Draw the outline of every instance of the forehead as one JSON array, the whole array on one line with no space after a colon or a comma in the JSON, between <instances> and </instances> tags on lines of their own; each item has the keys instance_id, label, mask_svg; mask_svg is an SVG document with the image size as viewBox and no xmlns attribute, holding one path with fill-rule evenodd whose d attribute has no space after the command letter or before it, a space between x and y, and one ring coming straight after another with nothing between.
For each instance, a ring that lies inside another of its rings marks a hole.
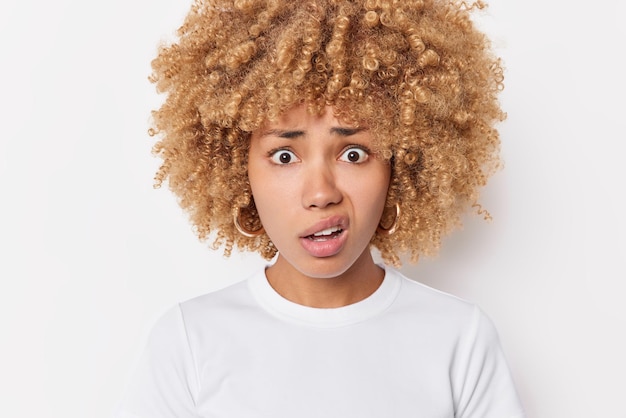
<instances>
[{"instance_id":1,"label":"forehead","mask_svg":"<svg viewBox=\"0 0 626 418\"><path fill-rule=\"evenodd\" d=\"M315 123L334 123L338 122L334 115L334 110L330 107L325 107L320 114L315 113L310 110L306 104L299 104L282 113L276 121L270 123L270 125L283 125L288 126L293 125Z\"/></svg>"},{"instance_id":2,"label":"forehead","mask_svg":"<svg viewBox=\"0 0 626 418\"><path fill-rule=\"evenodd\" d=\"M275 120L267 120L257 131L262 131L278 127L288 128L290 127L294 128L299 126L315 124L322 124L332 126L357 127L364 127L364 123L356 123L350 122L337 116L336 108L329 106L322 107L321 112L317 112L305 103L295 105L284 112Z\"/></svg>"},{"instance_id":3,"label":"forehead","mask_svg":"<svg viewBox=\"0 0 626 418\"><path fill-rule=\"evenodd\" d=\"M384 109L373 115L363 109L355 108L348 103L337 105L316 106L306 102L296 104L288 108L273 120L268 119L257 128L252 129L248 138L248 146L262 138L289 138L293 139L306 137L311 131L316 130L320 133L324 132L335 138L358 138L363 141L367 141L367 147L381 158L388 161L392 158L393 139L395 135L390 135L389 124L380 124L381 121L389 120ZM385 125L387 129L380 129Z\"/></svg>"}]
</instances>

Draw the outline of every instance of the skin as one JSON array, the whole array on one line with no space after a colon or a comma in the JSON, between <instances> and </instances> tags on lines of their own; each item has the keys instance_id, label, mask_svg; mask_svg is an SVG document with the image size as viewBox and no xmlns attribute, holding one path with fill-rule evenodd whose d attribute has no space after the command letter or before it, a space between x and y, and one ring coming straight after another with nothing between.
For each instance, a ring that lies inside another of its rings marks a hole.
<instances>
[{"instance_id":1,"label":"skin","mask_svg":"<svg viewBox=\"0 0 626 418\"><path fill-rule=\"evenodd\" d=\"M382 215L390 180L390 165L369 151L373 141L367 128L350 126L336 119L330 107L320 116L309 114L303 104L289 110L275 123L267 124L252 133L249 155L248 175L255 204L264 228L279 252L276 262L266 270L268 281L277 292L291 301L307 306L325 308L344 306L366 298L376 290L383 280L384 271L374 263L369 244ZM333 227L334 233L326 232L324 238L311 235Z\"/></svg>"}]
</instances>

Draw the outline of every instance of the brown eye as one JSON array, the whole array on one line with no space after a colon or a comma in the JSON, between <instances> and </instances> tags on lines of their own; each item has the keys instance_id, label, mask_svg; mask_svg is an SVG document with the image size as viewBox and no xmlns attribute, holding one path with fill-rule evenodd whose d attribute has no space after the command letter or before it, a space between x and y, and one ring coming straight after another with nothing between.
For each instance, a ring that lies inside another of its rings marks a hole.
<instances>
[{"instance_id":1,"label":"brown eye","mask_svg":"<svg viewBox=\"0 0 626 418\"><path fill-rule=\"evenodd\" d=\"M286 165L297 161L297 158L293 152L286 150L278 150L271 155L271 158L274 163L281 165Z\"/></svg>"},{"instance_id":2,"label":"brown eye","mask_svg":"<svg viewBox=\"0 0 626 418\"><path fill-rule=\"evenodd\" d=\"M361 148L356 147L352 147L343 152L339 160L354 163L361 163L367 160L368 154L366 151Z\"/></svg>"}]
</instances>

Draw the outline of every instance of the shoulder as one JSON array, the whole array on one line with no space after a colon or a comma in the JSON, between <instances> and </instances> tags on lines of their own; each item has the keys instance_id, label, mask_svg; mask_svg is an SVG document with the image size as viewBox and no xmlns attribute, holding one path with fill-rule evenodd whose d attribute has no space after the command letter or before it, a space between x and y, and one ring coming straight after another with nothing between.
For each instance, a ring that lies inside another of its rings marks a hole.
<instances>
[{"instance_id":1,"label":"shoulder","mask_svg":"<svg viewBox=\"0 0 626 418\"><path fill-rule=\"evenodd\" d=\"M186 327L191 327L199 323L206 324L214 319L222 321L233 315L241 314L252 308L255 304L247 283L249 280L242 280L226 287L180 302L174 309L179 310Z\"/></svg>"},{"instance_id":2,"label":"shoulder","mask_svg":"<svg viewBox=\"0 0 626 418\"><path fill-rule=\"evenodd\" d=\"M393 307L394 311L410 318L410 322L422 325L434 330L438 333L456 335L456 338L466 338L473 339L478 337L490 340L497 339L497 333L491 320L477 304L428 286L408 278L396 270L388 269L388 273L401 282L401 288Z\"/></svg>"},{"instance_id":3,"label":"shoulder","mask_svg":"<svg viewBox=\"0 0 626 418\"><path fill-rule=\"evenodd\" d=\"M397 270L387 268L387 274L395 280L399 281L401 285L401 289L398 296L397 306L408 309L412 308L418 312L430 315L441 315L453 317L466 317L471 314L477 308L475 304L463 299L445 292L435 289L405 276Z\"/></svg>"},{"instance_id":4,"label":"shoulder","mask_svg":"<svg viewBox=\"0 0 626 418\"><path fill-rule=\"evenodd\" d=\"M242 280L226 287L203 294L181 302L179 304L180 309L185 313L189 314L197 310L216 309L233 304L237 304L246 303L249 293L247 284L247 280Z\"/></svg>"}]
</instances>

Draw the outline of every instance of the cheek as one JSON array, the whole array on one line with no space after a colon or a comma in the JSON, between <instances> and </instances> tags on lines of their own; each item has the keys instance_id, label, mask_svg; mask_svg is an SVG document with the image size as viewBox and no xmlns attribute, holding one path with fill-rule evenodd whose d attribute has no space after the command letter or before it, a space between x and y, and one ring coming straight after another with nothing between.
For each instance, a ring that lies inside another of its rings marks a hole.
<instances>
[{"instance_id":1,"label":"cheek","mask_svg":"<svg viewBox=\"0 0 626 418\"><path fill-rule=\"evenodd\" d=\"M377 168L374 174L371 176L369 184L371 185L370 190L370 198L372 198L383 208L386 200L390 183L391 171L389 165L385 164L381 162Z\"/></svg>"},{"instance_id":2,"label":"cheek","mask_svg":"<svg viewBox=\"0 0 626 418\"><path fill-rule=\"evenodd\" d=\"M376 192L373 197L374 197L375 202L373 210L374 211L373 215L376 220L376 224L377 226L382 216L387 198L391 175L389 166L385 165L381 170L376 187Z\"/></svg>"},{"instance_id":3,"label":"cheek","mask_svg":"<svg viewBox=\"0 0 626 418\"><path fill-rule=\"evenodd\" d=\"M267 226L280 221L281 216L285 214L287 205L287 201L294 193L288 182L278 176L253 165L249 166L248 173L251 190L254 202L262 223Z\"/></svg>"},{"instance_id":4,"label":"cheek","mask_svg":"<svg viewBox=\"0 0 626 418\"><path fill-rule=\"evenodd\" d=\"M361 216L367 218L369 223L373 225L377 225L383 212L388 192L390 180L390 171L388 166L381 166L378 170L374 170L365 176L361 176L357 179L351 178L349 184L347 184L347 190L351 190L352 199L354 200L355 209L362 214Z\"/></svg>"}]
</instances>

